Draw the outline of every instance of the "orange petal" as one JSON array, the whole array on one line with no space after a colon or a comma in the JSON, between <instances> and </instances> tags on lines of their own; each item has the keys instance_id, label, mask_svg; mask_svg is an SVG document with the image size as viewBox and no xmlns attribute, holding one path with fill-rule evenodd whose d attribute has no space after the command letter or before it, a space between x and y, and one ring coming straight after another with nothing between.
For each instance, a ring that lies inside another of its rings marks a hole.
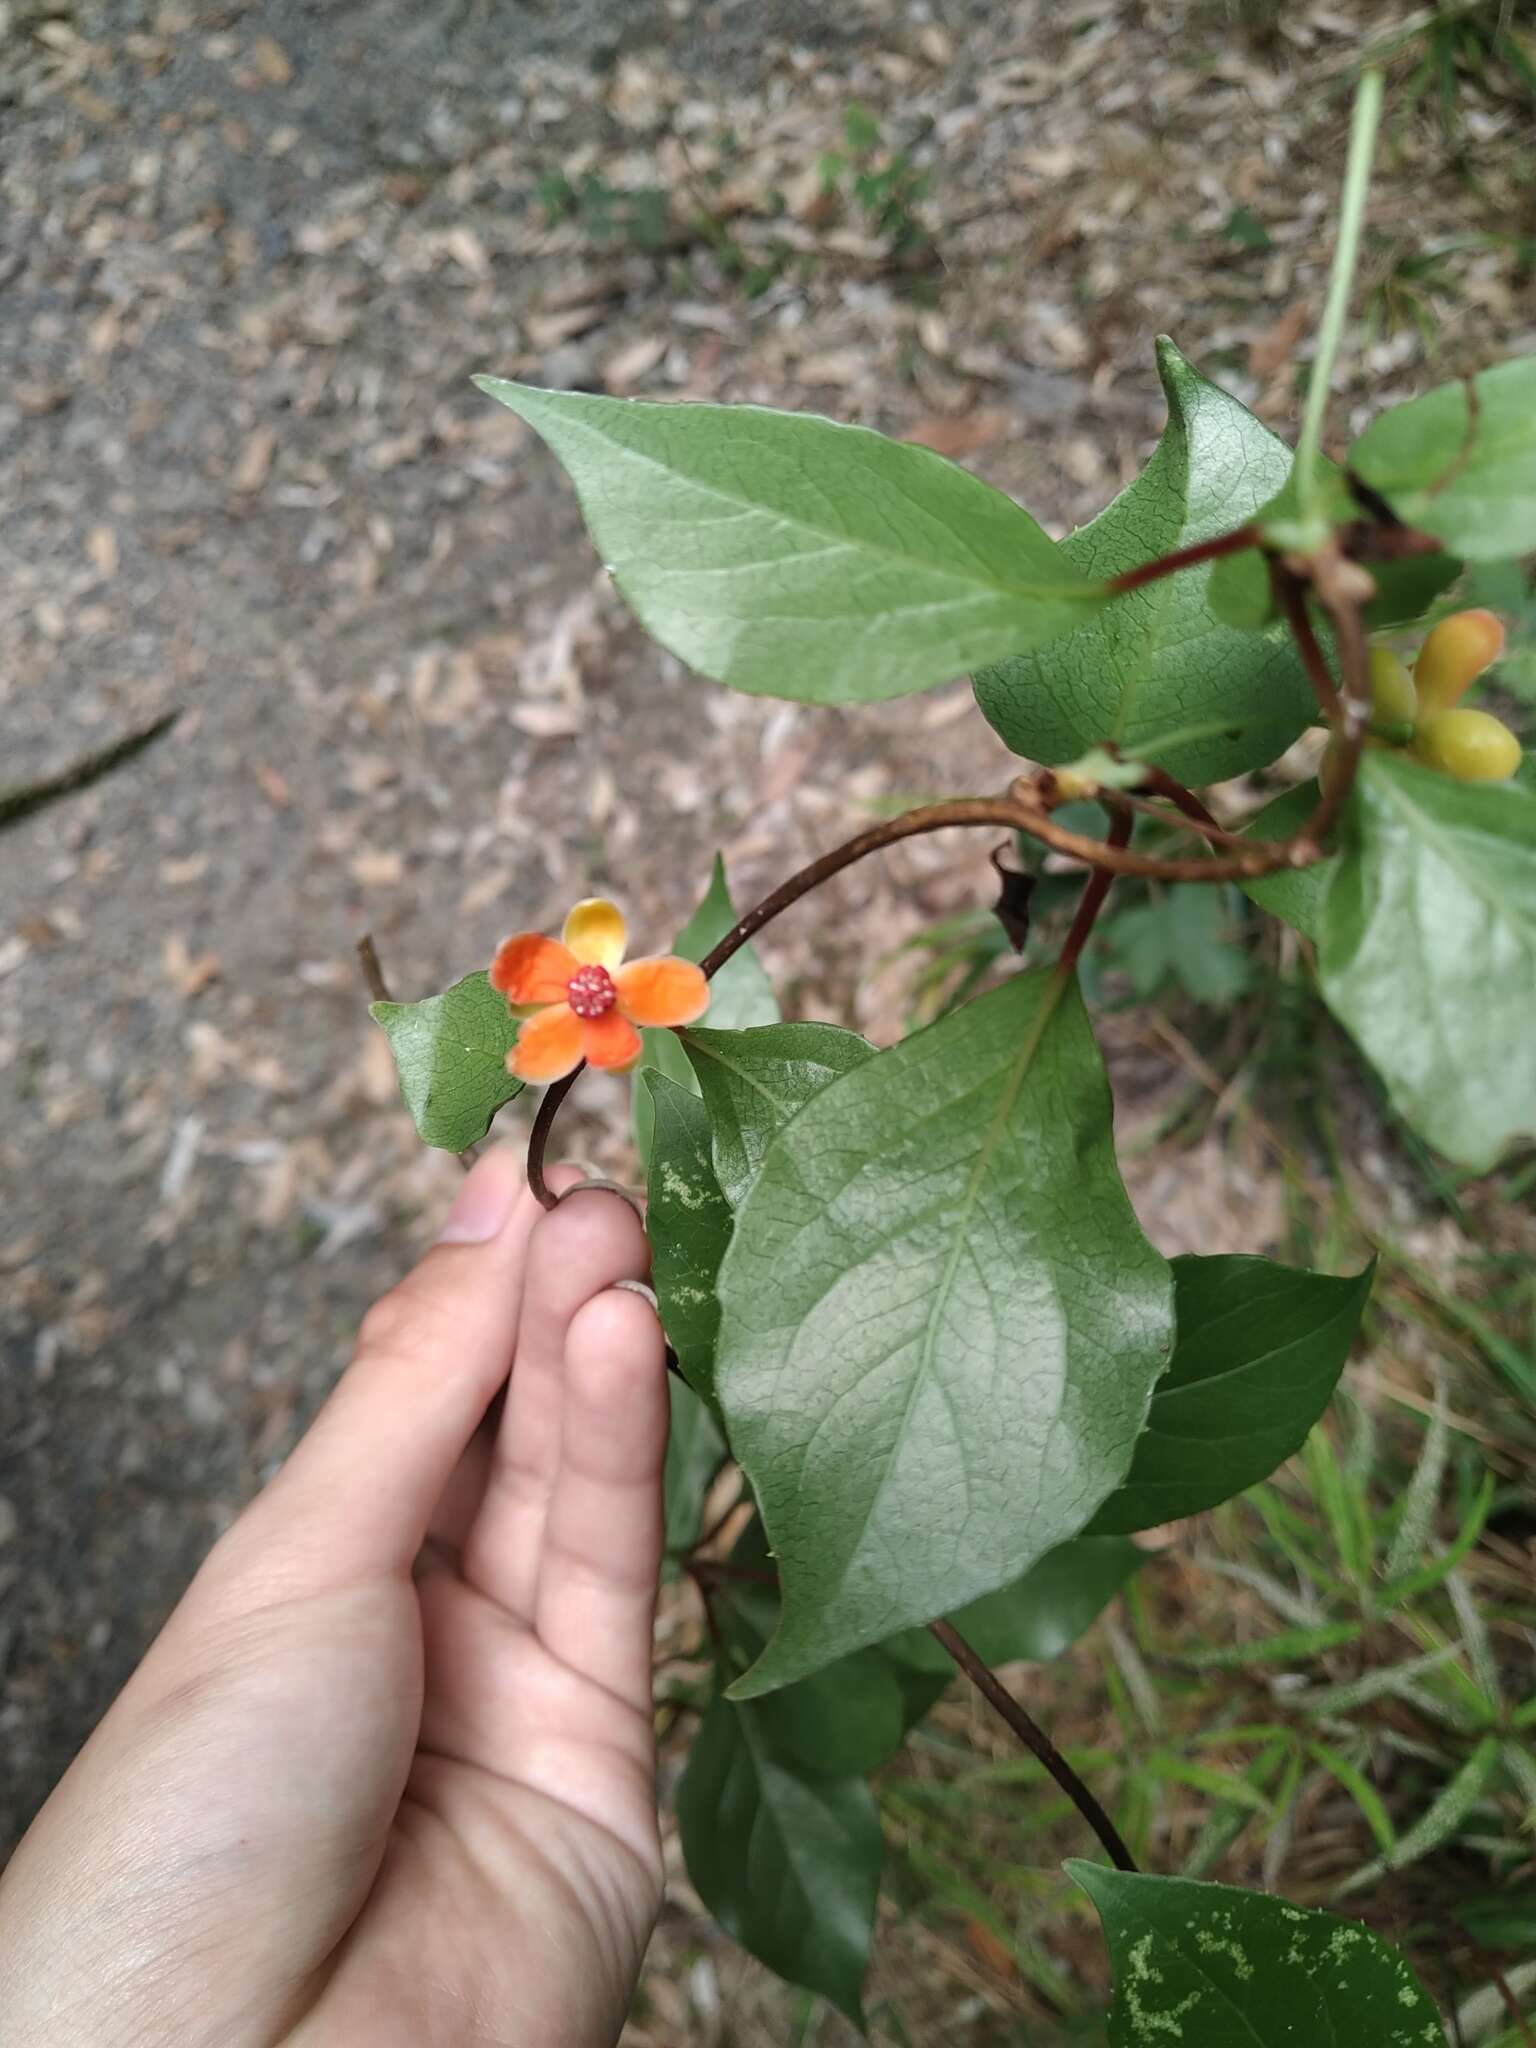
<instances>
[{"instance_id":1,"label":"orange petal","mask_svg":"<svg viewBox=\"0 0 1536 2048\"><path fill-rule=\"evenodd\" d=\"M583 1026L567 1004L559 1003L538 1011L522 1024L516 1044L506 1058L509 1071L518 1079L534 1084L548 1083L562 1078L577 1066L583 1055Z\"/></svg>"},{"instance_id":2,"label":"orange petal","mask_svg":"<svg viewBox=\"0 0 1536 2048\"><path fill-rule=\"evenodd\" d=\"M624 956L628 936L626 922L618 906L606 899L592 897L576 904L567 916L562 935L565 944L582 964L599 965L611 972L618 967Z\"/></svg>"},{"instance_id":3,"label":"orange petal","mask_svg":"<svg viewBox=\"0 0 1536 2048\"><path fill-rule=\"evenodd\" d=\"M506 997L515 1008L563 1003L567 985L580 964L567 946L538 933L521 933L505 940L498 949L488 974L491 986Z\"/></svg>"},{"instance_id":4,"label":"orange petal","mask_svg":"<svg viewBox=\"0 0 1536 2048\"><path fill-rule=\"evenodd\" d=\"M637 960L621 968L614 977L620 1011L635 1023L647 1027L678 1027L695 1021L705 1013L710 999L709 984L697 964L675 956L661 956Z\"/></svg>"},{"instance_id":5,"label":"orange petal","mask_svg":"<svg viewBox=\"0 0 1536 2048\"><path fill-rule=\"evenodd\" d=\"M621 1070L634 1064L642 1050L642 1040L634 1027L616 1008L599 1018L580 1020L581 1051L589 1064L597 1068Z\"/></svg>"}]
</instances>

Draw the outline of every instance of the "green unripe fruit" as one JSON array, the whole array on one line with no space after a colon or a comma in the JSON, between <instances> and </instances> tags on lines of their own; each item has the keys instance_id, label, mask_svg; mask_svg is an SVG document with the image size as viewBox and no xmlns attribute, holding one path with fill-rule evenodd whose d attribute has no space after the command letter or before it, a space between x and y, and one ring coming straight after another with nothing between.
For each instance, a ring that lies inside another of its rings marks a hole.
<instances>
[{"instance_id":1,"label":"green unripe fruit","mask_svg":"<svg viewBox=\"0 0 1536 2048\"><path fill-rule=\"evenodd\" d=\"M1420 722L1413 743L1413 753L1426 765L1457 780L1467 782L1505 781L1518 770L1523 752L1515 734L1492 714L1472 708L1457 707L1437 712Z\"/></svg>"},{"instance_id":2,"label":"green unripe fruit","mask_svg":"<svg viewBox=\"0 0 1536 2048\"><path fill-rule=\"evenodd\" d=\"M1418 699L1413 676L1400 656L1385 647L1372 647L1370 651L1370 678L1373 724L1389 728L1414 727L1419 715Z\"/></svg>"},{"instance_id":3,"label":"green unripe fruit","mask_svg":"<svg viewBox=\"0 0 1536 2048\"><path fill-rule=\"evenodd\" d=\"M1504 645L1504 628L1494 613L1478 607L1454 614L1436 625L1424 641L1415 664L1414 675L1420 713L1425 716L1454 707L1473 681L1501 655Z\"/></svg>"}]
</instances>

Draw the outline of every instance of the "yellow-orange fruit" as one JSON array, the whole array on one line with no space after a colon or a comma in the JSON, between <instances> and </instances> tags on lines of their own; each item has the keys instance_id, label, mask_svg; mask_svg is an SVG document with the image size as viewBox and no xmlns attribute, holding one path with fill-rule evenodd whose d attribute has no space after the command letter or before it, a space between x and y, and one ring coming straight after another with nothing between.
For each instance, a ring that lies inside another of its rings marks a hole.
<instances>
[{"instance_id":1,"label":"yellow-orange fruit","mask_svg":"<svg viewBox=\"0 0 1536 2048\"><path fill-rule=\"evenodd\" d=\"M1371 647L1370 652L1370 678L1373 721L1386 726L1414 726L1418 715L1418 699L1413 676L1400 656L1386 647Z\"/></svg>"},{"instance_id":2,"label":"yellow-orange fruit","mask_svg":"<svg viewBox=\"0 0 1536 2048\"><path fill-rule=\"evenodd\" d=\"M1413 671L1420 714L1424 716L1453 707L1469 687L1502 653L1505 639L1503 625L1493 612L1479 608L1459 612L1441 621L1424 640Z\"/></svg>"},{"instance_id":3,"label":"yellow-orange fruit","mask_svg":"<svg viewBox=\"0 0 1536 2048\"><path fill-rule=\"evenodd\" d=\"M1521 763L1522 749L1514 733L1492 714L1473 708L1459 707L1434 713L1419 724L1412 747L1416 756L1427 765L1461 782L1503 781L1513 775Z\"/></svg>"}]
</instances>

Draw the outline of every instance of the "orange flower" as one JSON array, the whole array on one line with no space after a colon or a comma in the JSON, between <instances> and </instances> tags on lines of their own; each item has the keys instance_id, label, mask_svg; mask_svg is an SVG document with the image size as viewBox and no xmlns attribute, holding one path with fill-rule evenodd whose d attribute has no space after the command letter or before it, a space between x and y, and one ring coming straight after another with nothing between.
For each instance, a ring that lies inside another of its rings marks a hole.
<instances>
[{"instance_id":1,"label":"orange flower","mask_svg":"<svg viewBox=\"0 0 1536 2048\"><path fill-rule=\"evenodd\" d=\"M506 1063L512 1075L529 1084L556 1082L584 1060L597 1067L623 1071L640 1057L642 1042L637 1027L681 1027L703 1016L709 1001L708 983L696 964L673 956L643 958L621 966L627 941L627 925L618 907L605 899L588 899L576 905L566 919L561 942L537 933L520 933L502 942L489 971L490 983L525 1021Z\"/></svg>"}]
</instances>

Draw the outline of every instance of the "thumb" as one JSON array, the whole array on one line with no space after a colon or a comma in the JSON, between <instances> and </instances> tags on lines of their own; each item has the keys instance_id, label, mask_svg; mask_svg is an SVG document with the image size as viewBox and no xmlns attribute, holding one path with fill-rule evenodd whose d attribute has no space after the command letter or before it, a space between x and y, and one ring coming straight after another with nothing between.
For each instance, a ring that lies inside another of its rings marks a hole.
<instances>
[{"instance_id":1,"label":"thumb","mask_svg":"<svg viewBox=\"0 0 1536 2048\"><path fill-rule=\"evenodd\" d=\"M463 1184L438 1241L411 1273L372 1307L363 1319L352 1362L305 1437L230 1537L245 1536L287 1584L303 1592L410 1567L421 1545L433 1508L510 1369L519 1316L528 1241L542 1209L525 1184L520 1160L509 1147L498 1147L481 1158Z\"/></svg>"}]
</instances>

